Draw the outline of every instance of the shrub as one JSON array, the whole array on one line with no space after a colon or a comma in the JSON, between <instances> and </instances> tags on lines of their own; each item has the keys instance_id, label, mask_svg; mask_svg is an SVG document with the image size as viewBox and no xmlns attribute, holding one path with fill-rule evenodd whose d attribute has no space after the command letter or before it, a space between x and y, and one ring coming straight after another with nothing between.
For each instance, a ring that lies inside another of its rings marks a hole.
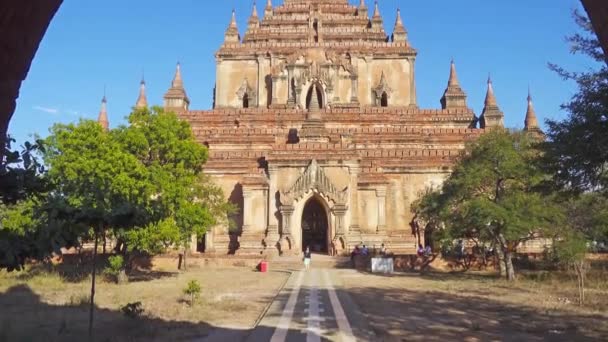
<instances>
[{"instance_id":1,"label":"shrub","mask_svg":"<svg viewBox=\"0 0 608 342\"><path fill-rule=\"evenodd\" d=\"M191 280L183 290L184 294L189 295L190 297L190 305L193 306L196 298L200 295L201 291L201 287L199 282L196 280Z\"/></svg>"},{"instance_id":2,"label":"shrub","mask_svg":"<svg viewBox=\"0 0 608 342\"><path fill-rule=\"evenodd\" d=\"M141 317L141 316L144 312L144 310L141 302L136 302L132 303L129 303L124 306L120 309L123 314L128 317L133 319Z\"/></svg>"},{"instance_id":3,"label":"shrub","mask_svg":"<svg viewBox=\"0 0 608 342\"><path fill-rule=\"evenodd\" d=\"M117 283L123 283L126 279L124 268L125 265L123 257L119 255L115 255L117 256L112 256L107 259L109 263L104 272L106 276L111 279Z\"/></svg>"}]
</instances>

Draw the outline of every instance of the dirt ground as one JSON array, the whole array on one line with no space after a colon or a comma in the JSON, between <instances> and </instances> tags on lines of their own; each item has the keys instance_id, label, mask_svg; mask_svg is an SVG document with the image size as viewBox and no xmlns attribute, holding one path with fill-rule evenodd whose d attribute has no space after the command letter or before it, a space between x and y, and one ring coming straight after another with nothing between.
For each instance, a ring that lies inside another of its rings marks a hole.
<instances>
[{"instance_id":1,"label":"dirt ground","mask_svg":"<svg viewBox=\"0 0 608 342\"><path fill-rule=\"evenodd\" d=\"M248 268L226 268L192 267L186 272L181 273L175 272L176 264L173 260L155 261L155 266L151 271L141 274L128 284L120 285L102 281L98 281L95 312L95 341L161 341L198 339L207 335L213 330L244 330L252 328L268 304L285 282L289 274L279 271L262 274ZM69 341L84 340L87 335L88 323L88 301L90 278L68 280L54 272L31 272L13 273L0 272L0 341ZM195 279L200 282L202 290L200 298L192 308L182 291L188 282ZM135 319L126 317L120 310L122 306L134 302L141 302L145 311L142 317Z\"/></svg>"},{"instance_id":2,"label":"dirt ground","mask_svg":"<svg viewBox=\"0 0 608 342\"><path fill-rule=\"evenodd\" d=\"M536 272L528 274L521 274L518 281L512 284L502 280L496 279L494 275L478 273L460 273L398 274L391 276L372 275L351 270L340 270L340 290L347 292L355 301L363 312L377 335L384 341L552 341L608 341L608 272L590 274L585 307L577 306L577 292L575 282L565 274Z\"/></svg>"}]
</instances>

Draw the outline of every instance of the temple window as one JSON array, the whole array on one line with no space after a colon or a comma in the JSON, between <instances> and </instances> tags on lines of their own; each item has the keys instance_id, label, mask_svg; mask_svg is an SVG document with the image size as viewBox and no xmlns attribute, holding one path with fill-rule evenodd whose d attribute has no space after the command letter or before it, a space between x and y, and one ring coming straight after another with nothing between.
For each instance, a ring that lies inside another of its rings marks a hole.
<instances>
[{"instance_id":1,"label":"temple window","mask_svg":"<svg viewBox=\"0 0 608 342\"><path fill-rule=\"evenodd\" d=\"M383 92L381 97L380 104L381 107L388 107L388 96L386 92Z\"/></svg>"},{"instance_id":2,"label":"temple window","mask_svg":"<svg viewBox=\"0 0 608 342\"><path fill-rule=\"evenodd\" d=\"M242 101L243 101L243 105L242 103L243 108L249 108L249 96L246 92L246 94L244 94Z\"/></svg>"}]
</instances>

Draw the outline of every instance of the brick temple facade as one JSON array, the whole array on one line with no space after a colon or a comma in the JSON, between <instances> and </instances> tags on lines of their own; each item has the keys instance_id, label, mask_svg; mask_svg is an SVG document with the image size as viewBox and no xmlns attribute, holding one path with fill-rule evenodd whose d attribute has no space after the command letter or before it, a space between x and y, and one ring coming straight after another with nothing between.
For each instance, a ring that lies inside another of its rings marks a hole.
<instances>
[{"instance_id":1,"label":"brick temple facade","mask_svg":"<svg viewBox=\"0 0 608 342\"><path fill-rule=\"evenodd\" d=\"M268 0L261 20L254 6L245 34L241 39L234 14L225 33L225 41L216 54L216 79L213 110L190 110L179 64L170 89L165 96L165 108L176 112L191 124L197 140L209 148L211 155L204 169L223 189L227 198L241 210L232 217L233 227L223 224L213 228L204 238L204 251L208 253L295 254L307 246L315 251L326 252L334 246L342 254L361 242L378 247L383 243L394 253L413 254L424 233L416 234L410 206L428 187L438 187L447 176L466 143L490 128L503 126L504 117L496 101L490 80L483 112L478 116L467 106L467 96L459 84L454 63L450 67L447 87L440 101L441 109L421 109L417 104L415 74L416 50L411 45L399 11L392 32L386 32L378 4L369 10L364 0L358 6L349 4L347 0L286 0L276 7ZM539 129L530 97L525 129ZM147 106L143 81L137 107Z\"/></svg>"}]
</instances>

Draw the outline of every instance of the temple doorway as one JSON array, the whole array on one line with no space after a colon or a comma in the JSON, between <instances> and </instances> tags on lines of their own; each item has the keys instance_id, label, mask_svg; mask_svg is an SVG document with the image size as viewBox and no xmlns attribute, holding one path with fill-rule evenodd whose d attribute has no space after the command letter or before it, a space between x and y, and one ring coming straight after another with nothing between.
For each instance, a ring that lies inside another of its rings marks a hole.
<instances>
[{"instance_id":1,"label":"temple doorway","mask_svg":"<svg viewBox=\"0 0 608 342\"><path fill-rule=\"evenodd\" d=\"M328 253L328 217L325 209L318 199L313 196L306 204L303 211L301 224L302 228L302 251L309 247L312 252L324 253Z\"/></svg>"}]
</instances>

